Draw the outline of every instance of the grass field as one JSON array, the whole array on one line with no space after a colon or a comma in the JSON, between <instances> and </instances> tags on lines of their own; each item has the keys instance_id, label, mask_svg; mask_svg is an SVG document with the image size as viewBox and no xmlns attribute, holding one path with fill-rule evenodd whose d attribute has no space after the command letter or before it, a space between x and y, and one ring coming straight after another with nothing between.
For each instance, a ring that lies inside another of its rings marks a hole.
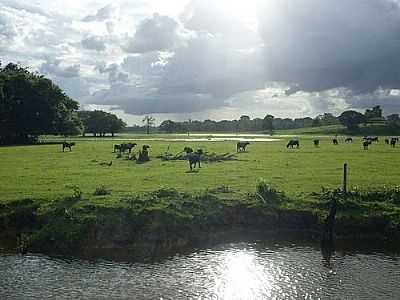
<instances>
[{"instance_id":1,"label":"grass field","mask_svg":"<svg viewBox=\"0 0 400 300\"><path fill-rule=\"evenodd\" d=\"M209 152L223 153L236 151L236 141L214 142L187 141L183 142L157 141L137 141L138 137L125 135L122 139L150 145L150 162L139 164L122 158L118 159L112 151L113 144L122 141L107 139L86 139L76 138L76 145L71 152L62 153L60 145L13 146L0 148L0 201L4 202L25 198L52 200L62 196L71 195L74 186L78 186L83 193L83 197L89 201L101 205L111 205L124 196L155 190L161 187L172 187L180 191L194 192L225 186L232 188L232 197L239 197L250 192L254 192L257 179L262 177L275 188L294 198L305 199L313 192L320 192L322 187L335 188L341 186L343 162L347 162L349 166L349 185L365 189L376 187L399 185L400 181L400 147L392 148L381 141L370 146L369 150L362 150L360 138L355 138L354 144L344 144L341 137L339 145L333 146L328 137L321 138L320 148L313 147L312 136L300 137L301 149L286 149L287 137L281 137L279 141L271 142L251 142L246 153L239 153L236 161L228 161L212 163L204 163L199 171L188 173L188 163L184 161L162 161L155 157L165 151L169 145L171 154L179 152L187 145L196 148L202 148ZM99 185L111 189L111 194L103 196L93 196L94 191ZM112 166L101 165L101 162L111 162ZM176 137L172 135L162 135L163 138Z\"/></svg>"}]
</instances>

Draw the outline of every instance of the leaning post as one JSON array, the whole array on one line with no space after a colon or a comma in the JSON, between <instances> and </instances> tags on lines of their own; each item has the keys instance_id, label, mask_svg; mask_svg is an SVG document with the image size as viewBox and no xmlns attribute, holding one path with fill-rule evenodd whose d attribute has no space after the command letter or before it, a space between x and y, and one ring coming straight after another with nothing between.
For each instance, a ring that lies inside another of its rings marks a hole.
<instances>
[{"instance_id":1,"label":"leaning post","mask_svg":"<svg viewBox=\"0 0 400 300\"><path fill-rule=\"evenodd\" d=\"M343 192L346 193L347 193L347 163L344 163L343 170Z\"/></svg>"}]
</instances>

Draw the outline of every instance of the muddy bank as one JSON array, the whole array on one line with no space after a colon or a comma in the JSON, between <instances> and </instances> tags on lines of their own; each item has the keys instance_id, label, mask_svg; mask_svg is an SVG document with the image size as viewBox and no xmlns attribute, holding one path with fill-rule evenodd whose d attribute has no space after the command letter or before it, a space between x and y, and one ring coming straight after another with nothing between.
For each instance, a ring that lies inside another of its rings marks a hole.
<instances>
[{"instance_id":1,"label":"muddy bank","mask_svg":"<svg viewBox=\"0 0 400 300\"><path fill-rule=\"evenodd\" d=\"M324 211L301 209L289 209L271 205L257 200L251 201L225 200L211 194L193 196L172 191L158 191L144 198L122 199L120 207L101 207L81 204L84 200L77 197L66 198L46 205L30 199L0 205L0 248L16 249L23 251L64 254L89 257L126 258L137 260L145 260L197 248L201 248L221 242L239 241L268 236L301 236L307 239L319 240L322 227L322 221L325 216ZM352 217L347 215L338 217L336 224L336 236L340 239L346 239L351 241L372 238L400 244L399 224L387 216L363 216Z\"/></svg>"}]
</instances>

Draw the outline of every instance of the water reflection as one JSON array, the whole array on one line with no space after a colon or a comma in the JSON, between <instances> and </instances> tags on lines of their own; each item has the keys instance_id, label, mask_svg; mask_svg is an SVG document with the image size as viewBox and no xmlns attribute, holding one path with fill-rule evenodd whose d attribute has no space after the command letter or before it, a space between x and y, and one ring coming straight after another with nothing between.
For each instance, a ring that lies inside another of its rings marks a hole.
<instances>
[{"instance_id":1,"label":"water reflection","mask_svg":"<svg viewBox=\"0 0 400 300\"><path fill-rule=\"evenodd\" d=\"M400 287L397 282L400 277L399 254L387 254L377 251L366 254L354 250L338 251L332 255L330 268L324 265L318 245L296 244L272 244L268 242L226 244L185 255L178 255L154 263L124 263L99 260L91 261L75 259L51 258L46 256L30 255L25 256L0 254L0 299L181 299L400 299Z\"/></svg>"},{"instance_id":2,"label":"water reflection","mask_svg":"<svg viewBox=\"0 0 400 300\"><path fill-rule=\"evenodd\" d=\"M219 274L215 277L215 294L222 299L253 299L262 298L262 296L266 296L270 297L272 289L274 278L269 272L267 266L263 266L257 261L257 257L253 251L243 250L226 253L221 259Z\"/></svg>"}]
</instances>

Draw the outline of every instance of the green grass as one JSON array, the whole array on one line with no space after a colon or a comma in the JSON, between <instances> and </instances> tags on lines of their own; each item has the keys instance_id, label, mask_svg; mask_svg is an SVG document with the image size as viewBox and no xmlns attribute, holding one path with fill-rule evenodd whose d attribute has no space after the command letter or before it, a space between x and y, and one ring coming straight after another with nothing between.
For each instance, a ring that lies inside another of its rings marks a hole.
<instances>
[{"instance_id":1,"label":"green grass","mask_svg":"<svg viewBox=\"0 0 400 300\"><path fill-rule=\"evenodd\" d=\"M183 192L198 192L225 186L231 189L230 197L243 198L248 193L253 193L258 178L262 177L276 189L295 199L309 199L312 192L320 192L322 187L337 189L341 184L343 162L347 162L349 166L349 185L367 188L398 185L400 181L400 148L392 148L382 142L371 145L368 151L362 150L360 137L352 144L341 143L337 146L332 145L329 138L322 138L320 148L315 148L312 143L312 136L301 137L301 149L286 149L287 137L277 142L253 142L248 148L248 152L237 154L238 161L231 161L203 164L199 172L187 173L189 164L185 161L162 161L155 157L166 150L169 145L172 153L180 152L184 146L189 145L194 148L202 148L209 152L223 153L235 151L235 142L178 142L154 141L138 142L139 146L145 143L150 145L150 162L139 165L131 161L116 158L116 154L112 153L112 147L115 142L111 140L99 139L88 141L77 138L77 143L72 152L61 152L61 145L18 146L0 147L0 202L29 198L51 201L72 194L77 186L83 193L82 197L89 202L100 205L111 206L126 196L157 190L161 187L171 187ZM110 194L99 196L94 195L95 190L101 186L110 190ZM112 166L101 165L100 163L113 161Z\"/></svg>"}]
</instances>

